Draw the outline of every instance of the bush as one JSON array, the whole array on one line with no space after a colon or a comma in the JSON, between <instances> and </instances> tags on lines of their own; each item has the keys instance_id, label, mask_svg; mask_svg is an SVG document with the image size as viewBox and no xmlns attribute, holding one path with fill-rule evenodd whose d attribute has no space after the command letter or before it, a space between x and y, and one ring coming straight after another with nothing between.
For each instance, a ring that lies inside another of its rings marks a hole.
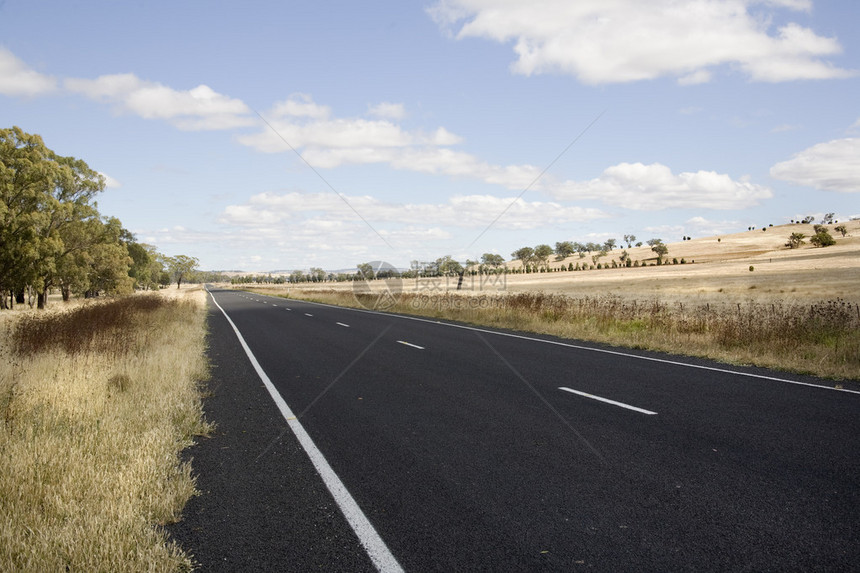
<instances>
[{"instance_id":1,"label":"bush","mask_svg":"<svg viewBox=\"0 0 860 573\"><path fill-rule=\"evenodd\" d=\"M749 266L749 271L752 272L754 271L754 266L752 265Z\"/></svg>"},{"instance_id":2,"label":"bush","mask_svg":"<svg viewBox=\"0 0 860 573\"><path fill-rule=\"evenodd\" d=\"M814 245L818 247L823 247L830 246L836 243L835 239L825 230L817 232L814 236L810 238L810 242Z\"/></svg>"}]
</instances>

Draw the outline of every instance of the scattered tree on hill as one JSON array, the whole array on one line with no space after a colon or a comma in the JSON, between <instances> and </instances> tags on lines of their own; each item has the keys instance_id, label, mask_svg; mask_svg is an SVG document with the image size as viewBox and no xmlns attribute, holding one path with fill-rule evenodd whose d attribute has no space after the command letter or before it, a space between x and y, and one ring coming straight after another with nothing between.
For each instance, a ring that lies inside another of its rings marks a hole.
<instances>
[{"instance_id":1,"label":"scattered tree on hill","mask_svg":"<svg viewBox=\"0 0 860 573\"><path fill-rule=\"evenodd\" d=\"M824 247L833 245L836 241L825 228L817 231L815 235L810 238L810 243L817 247Z\"/></svg>"},{"instance_id":2,"label":"scattered tree on hill","mask_svg":"<svg viewBox=\"0 0 860 573\"><path fill-rule=\"evenodd\" d=\"M573 243L569 241L565 241L561 242L555 242L555 248L556 260L563 260L568 257L572 255L576 250Z\"/></svg>"},{"instance_id":3,"label":"scattered tree on hill","mask_svg":"<svg viewBox=\"0 0 860 573\"><path fill-rule=\"evenodd\" d=\"M790 234L788 241L785 245L791 249L799 248L804 242L805 234L797 232Z\"/></svg>"},{"instance_id":4,"label":"scattered tree on hill","mask_svg":"<svg viewBox=\"0 0 860 573\"><path fill-rule=\"evenodd\" d=\"M526 269L532 260L534 256L534 249L531 247L523 247L518 249L511 254L511 258L518 260L522 263L523 268Z\"/></svg>"},{"instance_id":5,"label":"scattered tree on hill","mask_svg":"<svg viewBox=\"0 0 860 573\"><path fill-rule=\"evenodd\" d=\"M498 269L500 267L504 264L504 257L499 254L489 253L484 253L481 258L481 262L485 265L493 267L494 269Z\"/></svg>"},{"instance_id":6,"label":"scattered tree on hill","mask_svg":"<svg viewBox=\"0 0 860 573\"><path fill-rule=\"evenodd\" d=\"M553 249L548 245L544 244L540 244L534 248L533 256L537 263L539 265L547 269L548 263L548 259L553 253Z\"/></svg>"},{"instance_id":7,"label":"scattered tree on hill","mask_svg":"<svg viewBox=\"0 0 860 573\"><path fill-rule=\"evenodd\" d=\"M828 224L832 224L833 222L834 217L835 213L831 212L832 213L828 213L822 218L821 223L826 225Z\"/></svg>"},{"instance_id":8,"label":"scattered tree on hill","mask_svg":"<svg viewBox=\"0 0 860 573\"><path fill-rule=\"evenodd\" d=\"M805 217L804 217L801 222L803 224L809 224L813 222L814 220L814 216L810 215L809 215Z\"/></svg>"},{"instance_id":9,"label":"scattered tree on hill","mask_svg":"<svg viewBox=\"0 0 860 573\"><path fill-rule=\"evenodd\" d=\"M628 248L631 248L631 245L635 242L636 238L636 236L631 234L629 235L625 234L623 238L624 242L626 243Z\"/></svg>"},{"instance_id":10,"label":"scattered tree on hill","mask_svg":"<svg viewBox=\"0 0 860 573\"><path fill-rule=\"evenodd\" d=\"M668 254L668 247L664 244L663 244L661 239L652 239L647 242L651 246L651 250L657 254L658 260L658 264L662 264L662 258Z\"/></svg>"},{"instance_id":11,"label":"scattered tree on hill","mask_svg":"<svg viewBox=\"0 0 860 573\"><path fill-rule=\"evenodd\" d=\"M847 229L845 225L839 225L834 228L835 231L841 233L842 237L845 237L847 233Z\"/></svg>"},{"instance_id":12,"label":"scattered tree on hill","mask_svg":"<svg viewBox=\"0 0 860 573\"><path fill-rule=\"evenodd\" d=\"M436 260L435 263L436 268L439 275L450 276L460 275L464 273L464 267L450 255L446 255Z\"/></svg>"},{"instance_id":13,"label":"scattered tree on hill","mask_svg":"<svg viewBox=\"0 0 860 573\"><path fill-rule=\"evenodd\" d=\"M607 251L605 252L610 252L615 248L616 244L616 239L610 238L612 239L607 239L604 243L602 250Z\"/></svg>"}]
</instances>

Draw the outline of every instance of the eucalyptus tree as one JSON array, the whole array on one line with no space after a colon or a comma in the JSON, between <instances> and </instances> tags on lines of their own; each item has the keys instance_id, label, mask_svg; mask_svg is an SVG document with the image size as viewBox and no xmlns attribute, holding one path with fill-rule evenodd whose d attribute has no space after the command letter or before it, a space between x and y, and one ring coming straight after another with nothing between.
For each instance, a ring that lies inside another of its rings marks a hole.
<instances>
[{"instance_id":1,"label":"eucalyptus tree","mask_svg":"<svg viewBox=\"0 0 860 573\"><path fill-rule=\"evenodd\" d=\"M59 156L47 147L40 136L26 133L17 127L0 130L0 292L32 285L37 293L39 309L45 307L49 287L57 286L57 273L63 258L69 254L63 235L68 233L68 228L98 219L94 196L104 189L104 178L83 161L72 157Z\"/></svg>"},{"instance_id":2,"label":"eucalyptus tree","mask_svg":"<svg viewBox=\"0 0 860 573\"><path fill-rule=\"evenodd\" d=\"M526 269L533 259L534 255L534 249L531 247L523 247L518 249L511 254L512 258L521 261L524 271Z\"/></svg>"},{"instance_id":3,"label":"eucalyptus tree","mask_svg":"<svg viewBox=\"0 0 860 573\"><path fill-rule=\"evenodd\" d=\"M570 256L575 252L575 248L573 243L569 241L564 241L562 242L556 242L554 251L556 255L556 260L563 260Z\"/></svg>"},{"instance_id":4,"label":"eucalyptus tree","mask_svg":"<svg viewBox=\"0 0 860 573\"><path fill-rule=\"evenodd\" d=\"M166 261L168 270L173 279L177 284L177 290L181 287L182 281L194 273L199 263L197 258L186 255L178 255L173 257L167 257Z\"/></svg>"},{"instance_id":5,"label":"eucalyptus tree","mask_svg":"<svg viewBox=\"0 0 860 573\"><path fill-rule=\"evenodd\" d=\"M552 248L548 245L544 244L539 244L534 249L534 257L540 266L548 267L548 260L550 256L554 252Z\"/></svg>"}]
</instances>

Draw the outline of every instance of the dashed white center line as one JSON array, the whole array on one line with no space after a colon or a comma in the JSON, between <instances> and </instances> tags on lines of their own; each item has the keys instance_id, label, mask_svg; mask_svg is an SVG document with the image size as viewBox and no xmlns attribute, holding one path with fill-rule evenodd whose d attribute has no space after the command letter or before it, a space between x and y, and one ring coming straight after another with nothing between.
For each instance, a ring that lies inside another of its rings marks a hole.
<instances>
[{"instance_id":1,"label":"dashed white center line","mask_svg":"<svg viewBox=\"0 0 860 573\"><path fill-rule=\"evenodd\" d=\"M425 349L424 347L413 344L405 341L399 340L397 342L417 349L421 349L421 350Z\"/></svg>"},{"instance_id":2,"label":"dashed white center line","mask_svg":"<svg viewBox=\"0 0 860 573\"><path fill-rule=\"evenodd\" d=\"M658 413L626 404L605 398L579 391L564 387L559 387L560 390L568 392L617 406L635 411L648 415L655 415Z\"/></svg>"},{"instance_id":3,"label":"dashed white center line","mask_svg":"<svg viewBox=\"0 0 860 573\"><path fill-rule=\"evenodd\" d=\"M313 314L307 313L303 313L306 315L304 316L313 317Z\"/></svg>"},{"instance_id":4,"label":"dashed white center line","mask_svg":"<svg viewBox=\"0 0 860 573\"><path fill-rule=\"evenodd\" d=\"M344 323L338 322L335 323L340 326L349 328L351 326L349 325Z\"/></svg>"}]
</instances>

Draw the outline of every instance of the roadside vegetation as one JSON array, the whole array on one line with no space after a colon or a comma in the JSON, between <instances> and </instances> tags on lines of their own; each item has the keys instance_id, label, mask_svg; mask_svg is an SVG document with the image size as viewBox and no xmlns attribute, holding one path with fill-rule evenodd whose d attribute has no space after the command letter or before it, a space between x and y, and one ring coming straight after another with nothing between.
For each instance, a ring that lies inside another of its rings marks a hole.
<instances>
[{"instance_id":1,"label":"roadside vegetation","mask_svg":"<svg viewBox=\"0 0 860 573\"><path fill-rule=\"evenodd\" d=\"M255 292L358 308L376 308L386 311L598 342L612 345L705 357L733 364L748 364L838 379L860 379L860 308L856 303L834 300L811 304L780 302L764 303L751 301L733 306L660 302L657 298L645 301L625 300L615 296L580 297L540 292L497 293L472 295L441 291L424 293L402 292L389 297L377 292L360 292L330 289L290 289L254 288Z\"/></svg>"},{"instance_id":2,"label":"roadside vegetation","mask_svg":"<svg viewBox=\"0 0 860 573\"><path fill-rule=\"evenodd\" d=\"M205 293L202 289L160 292L81 304L69 310L1 312L0 367L0 571L190 571L192 559L167 538L161 527L179 518L182 507L195 492L190 465L180 460L180 452L191 444L192 438L210 430L202 415L199 383L207 378L205 351Z\"/></svg>"}]
</instances>

